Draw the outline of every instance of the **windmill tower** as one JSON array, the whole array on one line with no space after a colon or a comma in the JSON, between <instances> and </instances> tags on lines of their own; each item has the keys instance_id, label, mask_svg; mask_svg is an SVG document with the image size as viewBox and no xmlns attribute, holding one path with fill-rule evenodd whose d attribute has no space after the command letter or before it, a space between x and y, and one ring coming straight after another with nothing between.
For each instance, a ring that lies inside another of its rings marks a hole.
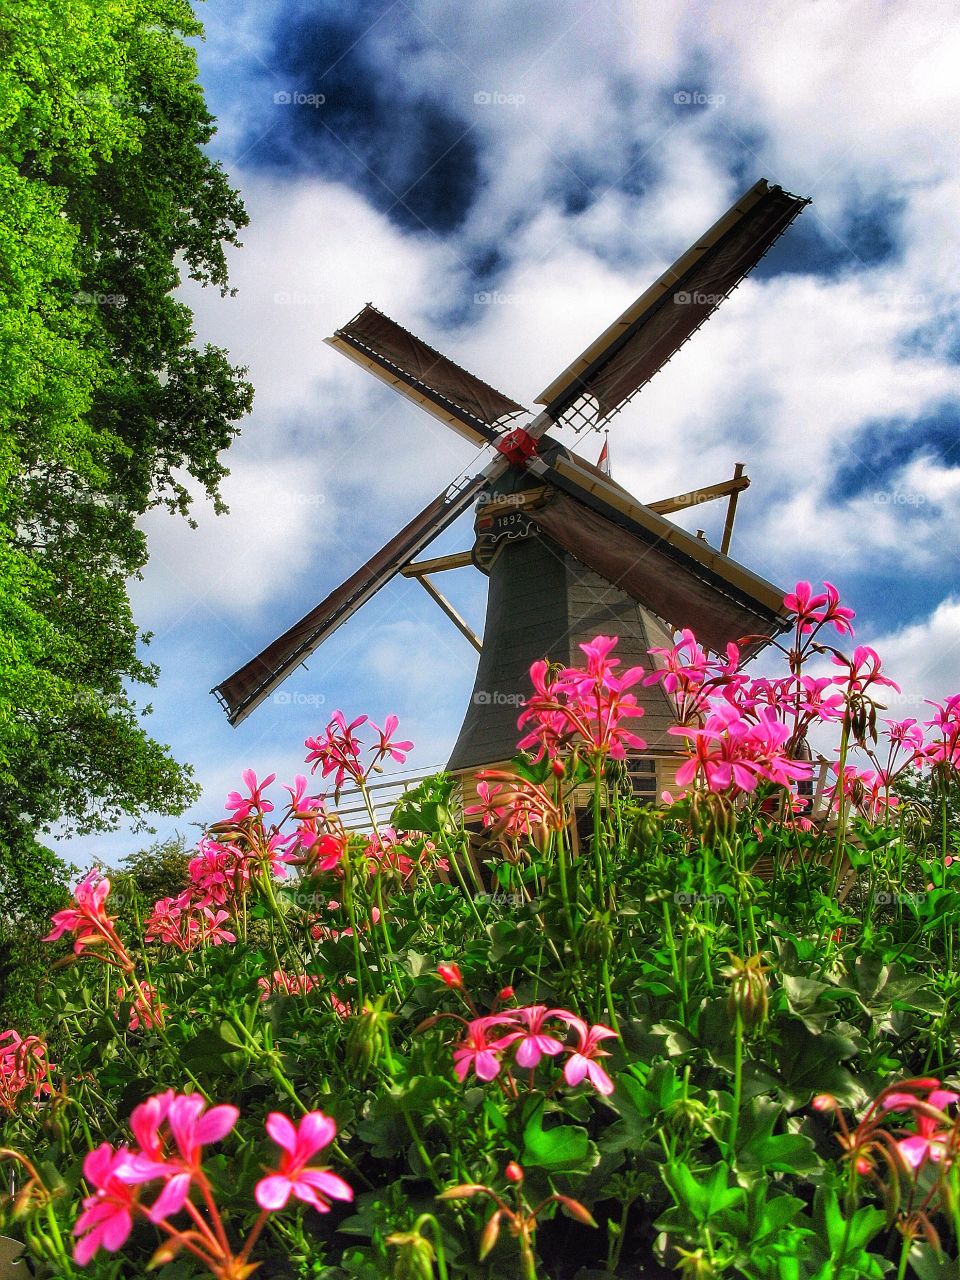
<instances>
[{"instance_id":1,"label":"windmill tower","mask_svg":"<svg viewBox=\"0 0 960 1280\"><path fill-rule=\"evenodd\" d=\"M603 472L547 434L555 428L592 429L606 424L680 348L745 276L809 202L761 179L537 397L537 415L463 369L369 305L326 342L485 451L479 471L459 477L326 599L213 690L237 725L327 638L397 574L417 578L480 653L476 682L448 767L466 771L508 760L514 753L519 699L528 691L529 665L543 656L570 666L581 660L577 644L600 632L618 635L625 663L649 663L648 648L672 643L672 629L688 627L714 652L749 634L748 656L787 625L782 592L727 555L737 496L749 483L739 463L732 479L644 505ZM490 579L482 644L437 588L432 575L472 564ZM658 685L638 694L647 712L640 728L652 750L634 764L637 789L652 793L666 781L657 774L673 746L665 731L671 719ZM665 518L672 512L726 496L729 505L721 546L718 551ZM426 547L472 505L476 507L476 541L472 550L432 560L417 560Z\"/></svg>"}]
</instances>

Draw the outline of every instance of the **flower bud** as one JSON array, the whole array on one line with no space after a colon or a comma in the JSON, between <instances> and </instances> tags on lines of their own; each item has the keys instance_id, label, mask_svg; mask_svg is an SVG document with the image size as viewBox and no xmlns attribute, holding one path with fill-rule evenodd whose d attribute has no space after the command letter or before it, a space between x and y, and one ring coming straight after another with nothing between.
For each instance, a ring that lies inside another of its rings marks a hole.
<instances>
[{"instance_id":1,"label":"flower bud","mask_svg":"<svg viewBox=\"0 0 960 1280\"><path fill-rule=\"evenodd\" d=\"M347 1061L355 1069L366 1071L377 1065L389 1045L389 1022L394 1015L384 1010L385 997L380 996L375 1002L365 1001L360 1012L349 1016L345 1045Z\"/></svg>"},{"instance_id":2,"label":"flower bud","mask_svg":"<svg viewBox=\"0 0 960 1280\"><path fill-rule=\"evenodd\" d=\"M464 984L462 974L458 965L454 962L446 962L437 965L437 974L446 985L453 988L462 988Z\"/></svg>"},{"instance_id":3,"label":"flower bud","mask_svg":"<svg viewBox=\"0 0 960 1280\"><path fill-rule=\"evenodd\" d=\"M761 956L757 954L745 961L735 957L731 966L725 971L732 980L726 1007L730 1018L739 1017L745 1029L756 1029L762 1027L766 1021L769 1003L767 982Z\"/></svg>"},{"instance_id":4,"label":"flower bud","mask_svg":"<svg viewBox=\"0 0 960 1280\"><path fill-rule=\"evenodd\" d=\"M499 1236L500 1222L502 1211L498 1209L492 1215L486 1224L481 1235L478 1253L478 1258L481 1262L494 1247Z\"/></svg>"},{"instance_id":5,"label":"flower bud","mask_svg":"<svg viewBox=\"0 0 960 1280\"><path fill-rule=\"evenodd\" d=\"M392 1280L434 1280L434 1267L435 1253L432 1243L417 1231L393 1233L386 1238L386 1243L397 1250L390 1274Z\"/></svg>"},{"instance_id":6,"label":"flower bud","mask_svg":"<svg viewBox=\"0 0 960 1280\"><path fill-rule=\"evenodd\" d=\"M576 1199L557 1193L555 1197L557 1201L571 1217L582 1224L596 1228L598 1224L584 1205Z\"/></svg>"},{"instance_id":7,"label":"flower bud","mask_svg":"<svg viewBox=\"0 0 960 1280\"><path fill-rule=\"evenodd\" d=\"M505 1166L504 1175L509 1182L516 1184L522 1183L524 1179L524 1172L522 1168L518 1163L512 1161Z\"/></svg>"}]
</instances>

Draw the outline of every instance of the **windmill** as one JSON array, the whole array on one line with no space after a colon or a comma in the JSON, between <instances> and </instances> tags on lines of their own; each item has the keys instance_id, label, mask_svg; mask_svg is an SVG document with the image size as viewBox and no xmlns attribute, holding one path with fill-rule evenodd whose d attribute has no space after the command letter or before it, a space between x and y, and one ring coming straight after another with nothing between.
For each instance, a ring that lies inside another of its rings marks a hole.
<instances>
[{"instance_id":1,"label":"windmill","mask_svg":"<svg viewBox=\"0 0 960 1280\"><path fill-rule=\"evenodd\" d=\"M480 653L474 691L448 767L465 771L510 759L514 753L519 699L528 688L528 666L539 657L573 665L580 657L576 644L600 632L617 634L625 662L649 662L648 647L672 643L672 629L688 627L714 652L749 634L751 655L787 625L782 592L728 555L737 495L750 483L739 463L732 479L643 505L606 474L547 434L569 426L577 432L602 426L638 393L742 280L809 202L761 179L542 392L535 415L420 340L369 304L326 342L483 450L478 471L458 477L346 581L260 653L214 689L234 726L241 722L367 601L398 574L417 579ZM432 575L472 564L490 578L483 644L433 583ZM669 711L659 686L650 686L640 696L646 712L642 730L653 750L635 763L637 789L649 792L662 785L656 761L672 752ZM665 518L677 510L725 497L729 504L719 550ZM423 550L470 507L475 505L477 541L470 552L418 561Z\"/></svg>"}]
</instances>

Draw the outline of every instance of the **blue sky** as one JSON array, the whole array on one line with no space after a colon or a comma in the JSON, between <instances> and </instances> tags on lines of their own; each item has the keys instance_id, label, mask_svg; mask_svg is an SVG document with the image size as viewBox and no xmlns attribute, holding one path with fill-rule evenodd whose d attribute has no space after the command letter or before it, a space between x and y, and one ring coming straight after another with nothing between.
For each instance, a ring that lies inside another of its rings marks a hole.
<instances>
[{"instance_id":1,"label":"blue sky","mask_svg":"<svg viewBox=\"0 0 960 1280\"><path fill-rule=\"evenodd\" d=\"M960 37L951 5L934 3L614 3L609 0L399 0L344 4L302 0L209 0L196 6L207 33L198 50L202 83L220 128L211 148L243 193L252 221L231 261L233 299L185 287L201 339L223 346L251 371L257 402L228 458L227 518L198 507L195 532L158 511L145 518L152 560L132 592L138 624L155 635L147 655L161 667L151 731L197 769L205 797L188 816L154 818L159 837L217 817L244 767L290 779L301 765L303 737L320 730L333 710L399 715L418 772L444 764L471 690L477 656L414 582L396 581L362 610L242 726L232 730L208 690L314 605L475 458L472 446L391 393L321 342L369 301L522 403L532 399L749 185L762 176L815 201L753 275L613 424L610 447L616 479L647 500L724 478L743 460L754 483L740 503L733 554L775 582L831 578L858 614L860 640L877 644L904 687L903 707L960 688L960 299L957 237ZM126 832L60 842L67 858L112 863L151 838ZM482 627L485 580L468 569L445 576L445 589L478 631ZM469 516L433 545L432 555L471 544ZM694 520L717 542L723 512L701 508ZM592 435L576 446L595 459L601 440Z\"/></svg>"}]
</instances>

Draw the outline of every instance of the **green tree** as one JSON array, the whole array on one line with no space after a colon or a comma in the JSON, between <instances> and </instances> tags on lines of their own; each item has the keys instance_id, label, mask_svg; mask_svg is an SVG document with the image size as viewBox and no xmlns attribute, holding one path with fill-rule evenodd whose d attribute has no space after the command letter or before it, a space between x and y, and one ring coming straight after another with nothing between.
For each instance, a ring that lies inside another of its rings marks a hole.
<instances>
[{"instance_id":1,"label":"green tree","mask_svg":"<svg viewBox=\"0 0 960 1280\"><path fill-rule=\"evenodd\" d=\"M148 554L136 517L160 503L189 517L191 483L222 509L217 486L226 472L219 458L251 404L252 389L221 349L195 346L191 311L172 295L182 275L227 291L226 247L247 220L238 195L203 148L214 132L187 39L202 33L186 0L0 0L0 752L0 893L7 918L44 915L61 903L65 870L42 842L44 833L95 832L153 811L180 813L196 795L190 772L148 735L133 689L156 682L157 668L144 660L127 593L127 580L141 570Z\"/></svg>"}]
</instances>

